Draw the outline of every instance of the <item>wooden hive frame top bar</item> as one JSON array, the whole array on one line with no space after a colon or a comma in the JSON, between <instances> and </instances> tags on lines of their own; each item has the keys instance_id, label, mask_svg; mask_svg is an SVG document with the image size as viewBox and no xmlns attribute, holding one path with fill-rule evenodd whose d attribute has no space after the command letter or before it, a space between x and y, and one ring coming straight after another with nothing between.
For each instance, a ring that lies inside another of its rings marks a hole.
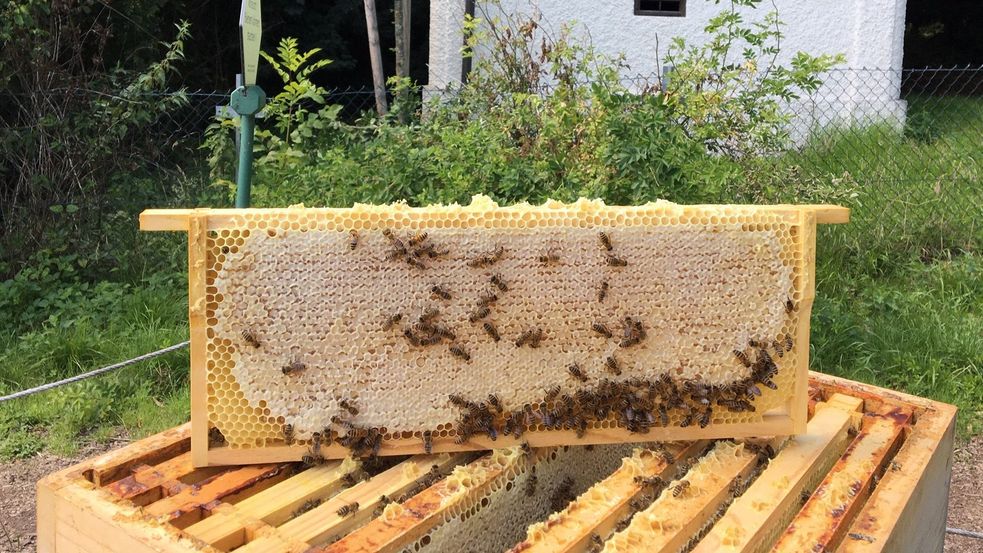
<instances>
[{"instance_id":1,"label":"wooden hive frame top bar","mask_svg":"<svg viewBox=\"0 0 983 553\"><path fill-rule=\"evenodd\" d=\"M607 206L598 201L500 207L482 196L467 206L356 206L350 209L244 209L147 210L139 218L143 230L182 230L189 233L189 316L192 345L192 460L198 466L344 457L350 453L387 455L478 450L527 442L533 446L789 434L804 431L809 323L814 286L815 224L847 222L849 210L835 206L681 206L665 202L629 207Z\"/></svg>"}]
</instances>

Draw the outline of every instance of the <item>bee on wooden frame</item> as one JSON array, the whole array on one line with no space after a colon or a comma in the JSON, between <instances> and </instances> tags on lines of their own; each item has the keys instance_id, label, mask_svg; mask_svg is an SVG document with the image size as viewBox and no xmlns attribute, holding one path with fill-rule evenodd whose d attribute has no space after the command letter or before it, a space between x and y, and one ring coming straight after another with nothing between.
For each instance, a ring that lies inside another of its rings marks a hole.
<instances>
[{"instance_id":1,"label":"bee on wooden frame","mask_svg":"<svg viewBox=\"0 0 983 553\"><path fill-rule=\"evenodd\" d=\"M672 495L677 498L683 495L689 489L691 485L688 480L684 480L680 482L673 488Z\"/></svg>"},{"instance_id":2,"label":"bee on wooden frame","mask_svg":"<svg viewBox=\"0 0 983 553\"><path fill-rule=\"evenodd\" d=\"M483 328L488 335L496 342L500 341L501 337L497 329L493 323L487 321L483 323Z\"/></svg>"},{"instance_id":3,"label":"bee on wooden frame","mask_svg":"<svg viewBox=\"0 0 983 553\"><path fill-rule=\"evenodd\" d=\"M541 255L536 259L542 264L553 264L558 263L560 259L559 255L551 251Z\"/></svg>"},{"instance_id":4,"label":"bee on wooden frame","mask_svg":"<svg viewBox=\"0 0 983 553\"><path fill-rule=\"evenodd\" d=\"M606 338L612 338L613 334L607 326L602 323L596 322L591 325L591 329L596 333L605 337Z\"/></svg>"},{"instance_id":5,"label":"bee on wooden frame","mask_svg":"<svg viewBox=\"0 0 983 553\"><path fill-rule=\"evenodd\" d=\"M617 376L620 376L622 371L620 365L614 356L608 356L605 361L605 366L606 370Z\"/></svg>"},{"instance_id":6,"label":"bee on wooden frame","mask_svg":"<svg viewBox=\"0 0 983 553\"><path fill-rule=\"evenodd\" d=\"M401 313L394 313L386 318L386 319L383 323L382 328L384 331L388 331L402 320L403 316Z\"/></svg>"},{"instance_id":7,"label":"bee on wooden frame","mask_svg":"<svg viewBox=\"0 0 983 553\"><path fill-rule=\"evenodd\" d=\"M605 232L599 232L598 237L601 244L603 248L607 251L611 251L613 248L610 238Z\"/></svg>"},{"instance_id":8,"label":"bee on wooden frame","mask_svg":"<svg viewBox=\"0 0 983 553\"><path fill-rule=\"evenodd\" d=\"M422 434L422 436L424 451L427 454L431 454L433 445L432 436L432 431L426 429Z\"/></svg>"},{"instance_id":9,"label":"bee on wooden frame","mask_svg":"<svg viewBox=\"0 0 983 553\"><path fill-rule=\"evenodd\" d=\"M252 332L248 329L241 330L241 336L244 342L251 346L255 348L258 348L262 345Z\"/></svg>"},{"instance_id":10,"label":"bee on wooden frame","mask_svg":"<svg viewBox=\"0 0 983 553\"><path fill-rule=\"evenodd\" d=\"M508 287L502 276L500 274L496 274L491 277L490 281L493 285L497 287L500 291L504 292L508 291Z\"/></svg>"},{"instance_id":11,"label":"bee on wooden frame","mask_svg":"<svg viewBox=\"0 0 983 553\"><path fill-rule=\"evenodd\" d=\"M441 299L446 300L450 300L452 296L446 289L439 285L433 285L431 288L432 295Z\"/></svg>"},{"instance_id":12,"label":"bee on wooden frame","mask_svg":"<svg viewBox=\"0 0 983 553\"><path fill-rule=\"evenodd\" d=\"M450 345L449 350L453 356L463 359L466 362L471 360L470 354L462 347L458 345Z\"/></svg>"},{"instance_id":13,"label":"bee on wooden frame","mask_svg":"<svg viewBox=\"0 0 983 553\"><path fill-rule=\"evenodd\" d=\"M609 288L609 284L606 280L601 283L598 291L597 296L599 302L603 302L608 294Z\"/></svg>"},{"instance_id":14,"label":"bee on wooden frame","mask_svg":"<svg viewBox=\"0 0 983 553\"><path fill-rule=\"evenodd\" d=\"M581 382L585 383L589 380L587 376L582 369L576 362L568 366L568 373L576 379Z\"/></svg>"},{"instance_id":15,"label":"bee on wooden frame","mask_svg":"<svg viewBox=\"0 0 983 553\"><path fill-rule=\"evenodd\" d=\"M359 506L358 502L353 502L343 506L337 510L337 515L342 518L353 515L359 510Z\"/></svg>"},{"instance_id":16,"label":"bee on wooden frame","mask_svg":"<svg viewBox=\"0 0 983 553\"><path fill-rule=\"evenodd\" d=\"M628 265L628 262L625 260L616 256L609 254L606 258L606 262L608 266L617 267L624 267Z\"/></svg>"},{"instance_id":17,"label":"bee on wooden frame","mask_svg":"<svg viewBox=\"0 0 983 553\"><path fill-rule=\"evenodd\" d=\"M358 416L359 410L355 406L346 399L342 399L339 403L340 407L348 412L353 416Z\"/></svg>"},{"instance_id":18,"label":"bee on wooden frame","mask_svg":"<svg viewBox=\"0 0 983 553\"><path fill-rule=\"evenodd\" d=\"M303 371L307 368L306 364L298 360L294 360L288 364L281 367L281 372L285 375L294 375L299 373Z\"/></svg>"}]
</instances>

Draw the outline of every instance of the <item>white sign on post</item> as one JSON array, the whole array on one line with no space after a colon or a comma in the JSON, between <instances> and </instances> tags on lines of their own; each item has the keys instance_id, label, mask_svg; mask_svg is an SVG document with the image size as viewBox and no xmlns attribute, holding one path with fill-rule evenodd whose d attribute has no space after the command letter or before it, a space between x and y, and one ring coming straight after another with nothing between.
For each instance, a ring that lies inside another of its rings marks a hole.
<instances>
[{"instance_id":1,"label":"white sign on post","mask_svg":"<svg viewBox=\"0 0 983 553\"><path fill-rule=\"evenodd\" d=\"M242 0L240 16L239 20L242 62L243 85L250 86L256 84L256 76L258 65L261 38L262 34L261 5L261 0Z\"/></svg>"}]
</instances>

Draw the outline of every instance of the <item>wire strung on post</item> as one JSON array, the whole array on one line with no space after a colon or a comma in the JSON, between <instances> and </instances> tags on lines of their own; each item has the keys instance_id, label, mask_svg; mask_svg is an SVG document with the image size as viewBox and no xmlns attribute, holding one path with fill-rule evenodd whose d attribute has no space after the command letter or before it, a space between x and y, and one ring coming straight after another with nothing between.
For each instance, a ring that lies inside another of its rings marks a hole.
<instances>
[{"instance_id":1,"label":"wire strung on post","mask_svg":"<svg viewBox=\"0 0 983 553\"><path fill-rule=\"evenodd\" d=\"M17 399L83 380L132 365L136 363L151 359L186 347L191 343L188 340L180 343L118 363L97 369L58 381L45 384L0 397L0 403Z\"/></svg>"}]
</instances>

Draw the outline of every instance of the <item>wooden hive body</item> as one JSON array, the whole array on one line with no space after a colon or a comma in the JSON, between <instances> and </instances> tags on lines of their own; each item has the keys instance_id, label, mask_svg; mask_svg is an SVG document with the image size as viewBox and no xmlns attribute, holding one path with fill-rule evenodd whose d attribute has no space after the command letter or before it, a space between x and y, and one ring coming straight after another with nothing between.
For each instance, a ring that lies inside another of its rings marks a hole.
<instances>
[{"instance_id":1,"label":"wooden hive body","mask_svg":"<svg viewBox=\"0 0 983 553\"><path fill-rule=\"evenodd\" d=\"M189 234L189 312L192 346L192 459L196 466L300 460L303 456L341 458L351 453L389 455L477 450L527 443L535 447L789 434L805 430L809 323L814 285L816 222L844 222L847 209L821 206L681 206L664 202L632 207L612 207L596 201L499 207L484 197L467 206L360 206L343 209L145 211L140 220L146 230L186 230Z\"/></svg>"},{"instance_id":2,"label":"wooden hive body","mask_svg":"<svg viewBox=\"0 0 983 553\"><path fill-rule=\"evenodd\" d=\"M815 373L810 377L807 433L792 437L632 445L564 446L524 452L517 448L391 458L374 467L349 458L307 468L299 463L194 468L188 424L94 458L45 478L38 485L38 550L42 553L123 551L127 553L233 551L248 552L353 551L582 551L595 550L696 551L762 551L929 552L942 550L956 410L951 406ZM338 510L355 502L360 508L343 517ZM384 506L383 496L397 500ZM769 446L776 451L767 461Z\"/></svg>"}]
</instances>

